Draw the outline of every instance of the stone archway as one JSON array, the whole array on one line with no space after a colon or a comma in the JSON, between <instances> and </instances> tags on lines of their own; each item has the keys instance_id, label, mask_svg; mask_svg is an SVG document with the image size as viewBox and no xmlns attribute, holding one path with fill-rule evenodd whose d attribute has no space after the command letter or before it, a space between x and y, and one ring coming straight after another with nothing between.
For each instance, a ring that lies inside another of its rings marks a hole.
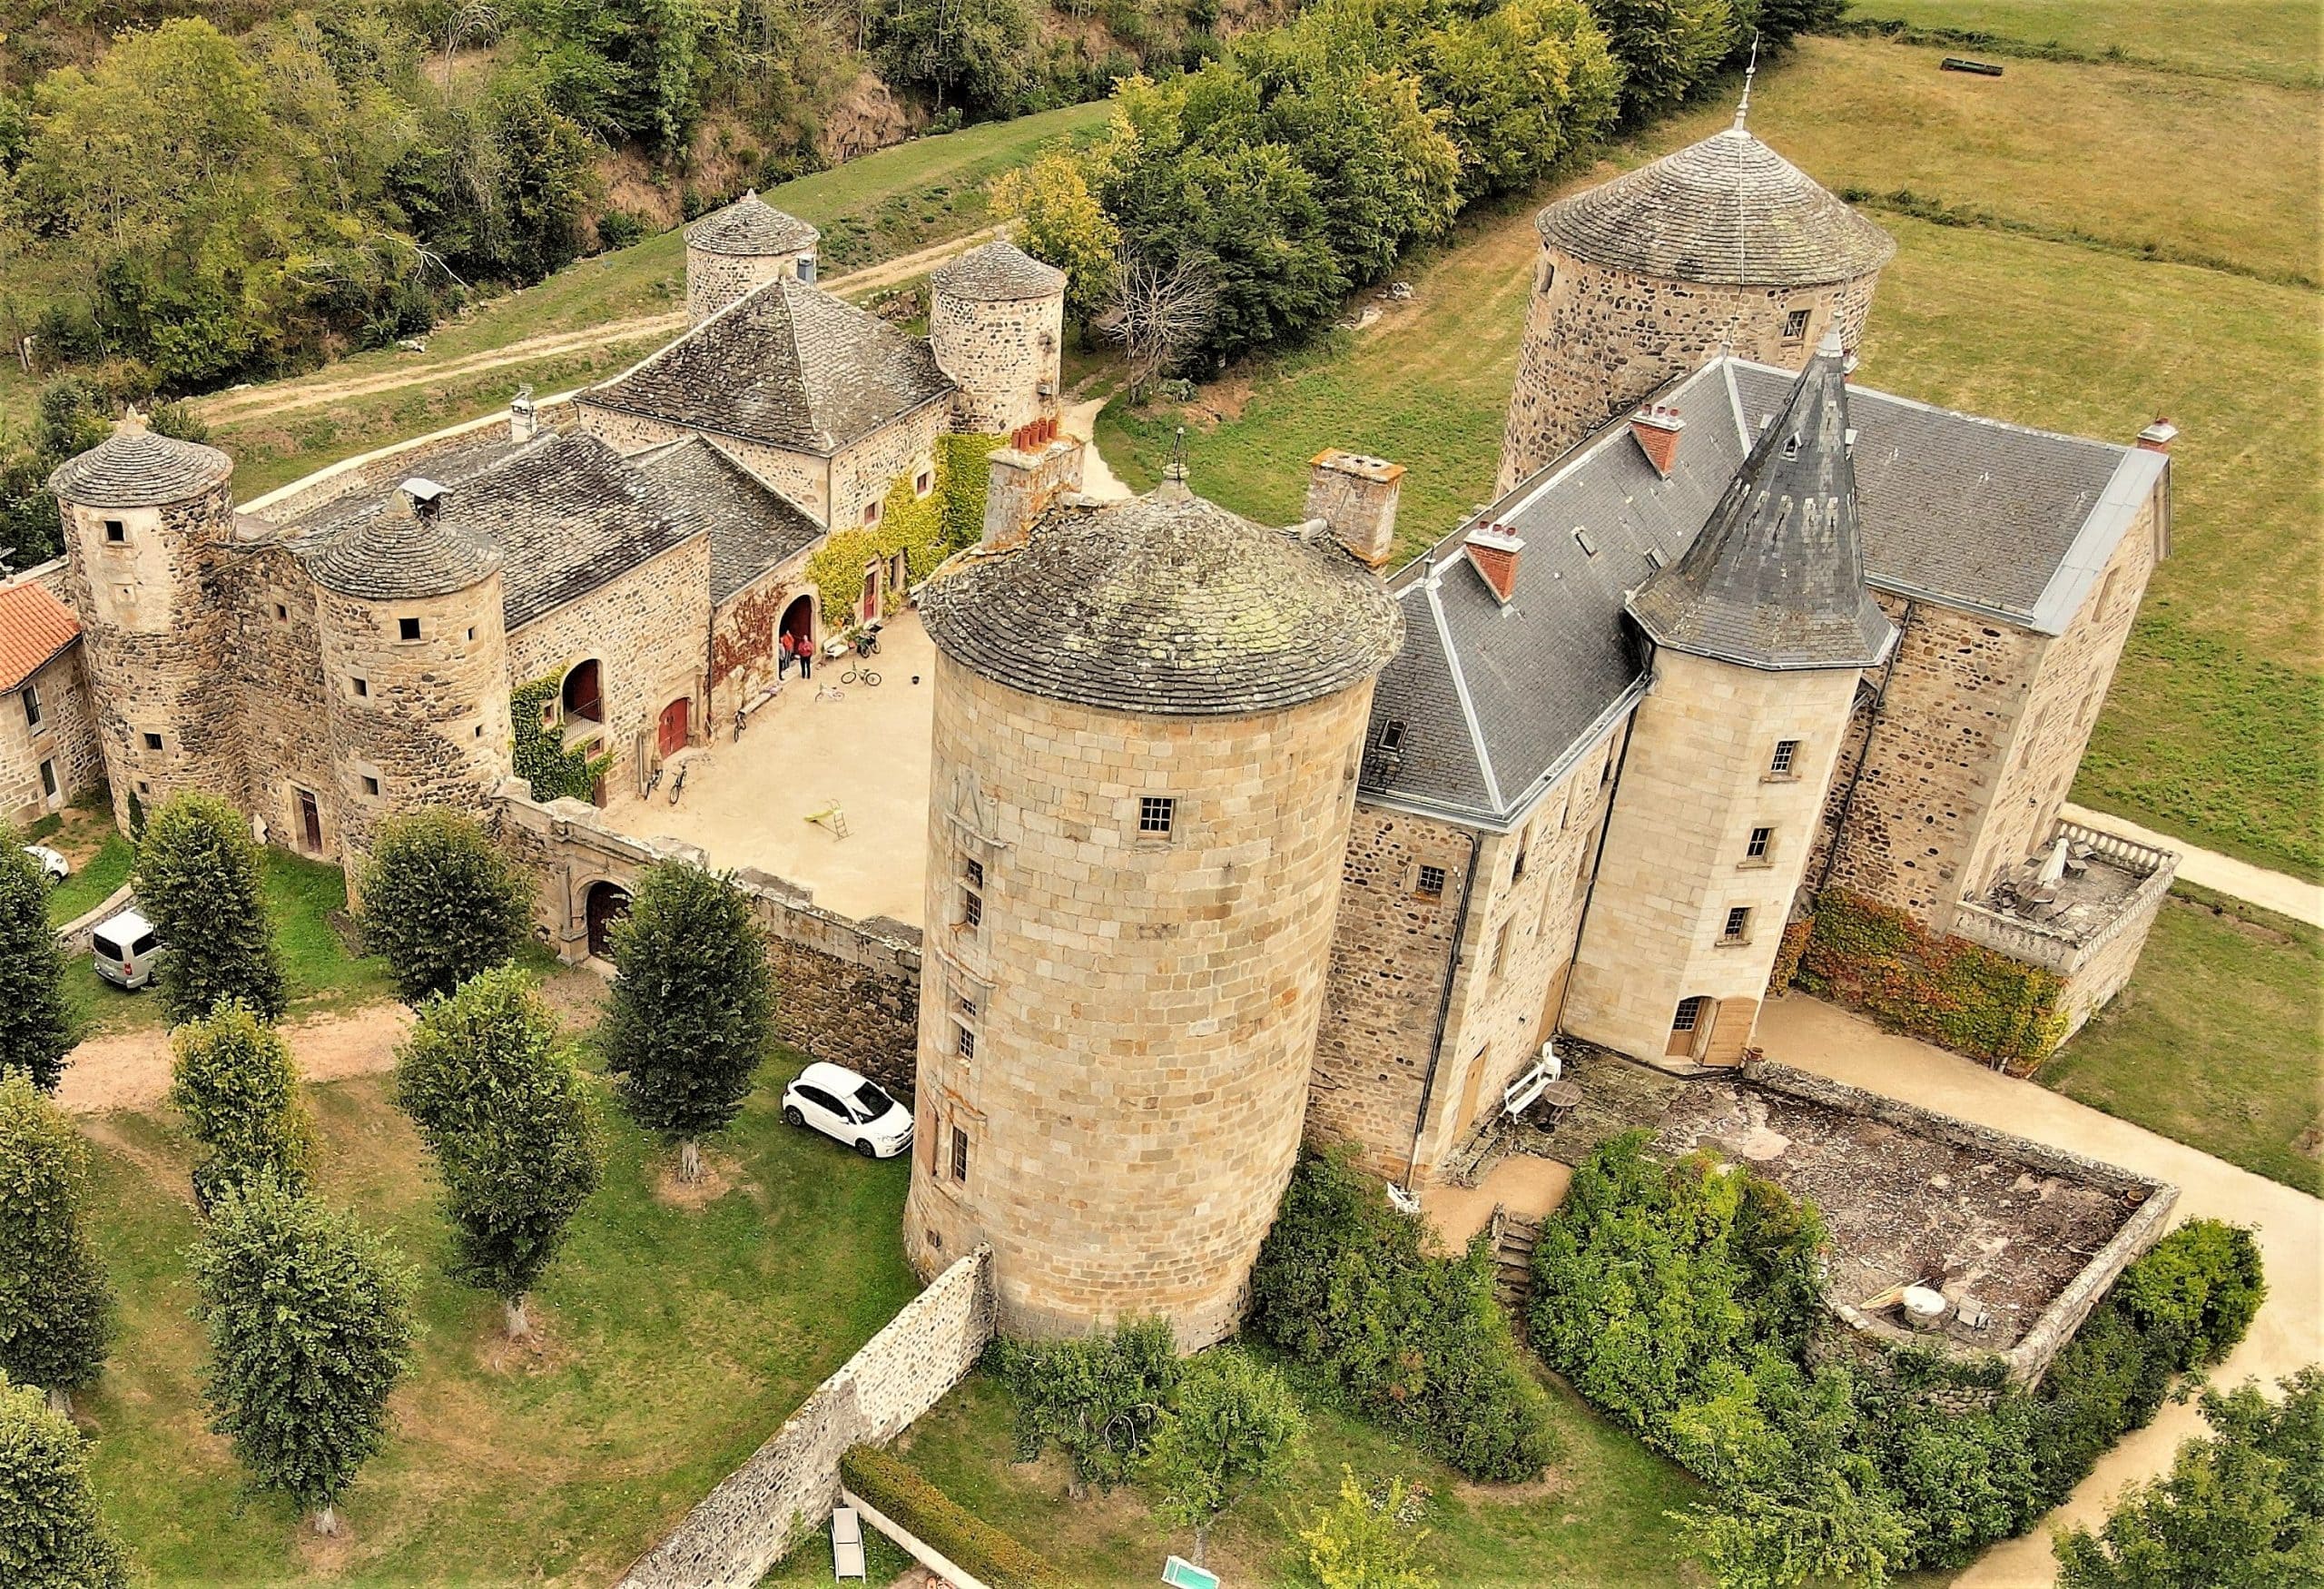
<instances>
[{"instance_id":1,"label":"stone archway","mask_svg":"<svg viewBox=\"0 0 2324 1589\"><path fill-rule=\"evenodd\" d=\"M784 609L777 627L776 637L778 645L786 637L793 642L795 647L811 647L814 640L814 599L812 593L802 593L793 598Z\"/></svg>"},{"instance_id":2,"label":"stone archway","mask_svg":"<svg viewBox=\"0 0 2324 1589\"><path fill-rule=\"evenodd\" d=\"M610 959L610 932L614 924L626 915L632 899L627 890L612 882L601 880L587 885L584 903L587 952L591 956Z\"/></svg>"}]
</instances>

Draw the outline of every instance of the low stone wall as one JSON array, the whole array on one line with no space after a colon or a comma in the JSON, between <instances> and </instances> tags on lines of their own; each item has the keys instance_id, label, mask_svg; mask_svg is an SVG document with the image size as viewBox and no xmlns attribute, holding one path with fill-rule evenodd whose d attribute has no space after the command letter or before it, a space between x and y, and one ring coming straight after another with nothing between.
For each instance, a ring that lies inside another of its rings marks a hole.
<instances>
[{"instance_id":1,"label":"low stone wall","mask_svg":"<svg viewBox=\"0 0 2324 1589\"><path fill-rule=\"evenodd\" d=\"M822 1525L840 1498L839 1459L852 1446L889 1441L950 1391L971 1370L993 1333L995 1313L990 1248L980 1247L948 1268L813 1393L756 1453L692 1510L677 1528L645 1554L621 1580L621 1589L750 1589L808 1531Z\"/></svg>"},{"instance_id":2,"label":"low stone wall","mask_svg":"<svg viewBox=\"0 0 2324 1589\"><path fill-rule=\"evenodd\" d=\"M56 936L61 948L68 957L76 958L92 953L92 938L96 928L131 905L133 901L133 884L125 882L103 902L58 929Z\"/></svg>"}]
</instances>

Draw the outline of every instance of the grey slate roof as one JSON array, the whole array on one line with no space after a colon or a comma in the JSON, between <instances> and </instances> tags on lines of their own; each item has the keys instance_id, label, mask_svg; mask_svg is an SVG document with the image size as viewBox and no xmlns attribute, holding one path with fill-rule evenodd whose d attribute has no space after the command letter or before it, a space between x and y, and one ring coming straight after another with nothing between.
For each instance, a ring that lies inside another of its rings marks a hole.
<instances>
[{"instance_id":1,"label":"grey slate roof","mask_svg":"<svg viewBox=\"0 0 2324 1589\"><path fill-rule=\"evenodd\" d=\"M369 601L437 597L468 588L501 568L500 550L479 533L473 515L447 512L431 518L416 514L400 491L373 499L372 510L359 512L338 525L334 532L318 540L305 559L310 577L324 588Z\"/></svg>"},{"instance_id":2,"label":"grey slate roof","mask_svg":"<svg viewBox=\"0 0 2324 1589\"><path fill-rule=\"evenodd\" d=\"M1004 553L966 553L935 575L921 592L921 614L933 641L949 657L989 677L1029 694L1116 711L1166 715L1246 715L1284 708L1331 695L1372 676L1396 654L1403 638L1403 620L1375 577L1327 538L1313 540L1260 527L1167 481L1155 493L1122 502L1055 508L1035 525L1023 547Z\"/></svg>"},{"instance_id":3,"label":"grey slate roof","mask_svg":"<svg viewBox=\"0 0 2324 1589\"><path fill-rule=\"evenodd\" d=\"M932 289L960 299L997 301L1046 297L1062 292L1067 280L1065 272L1032 258L1013 243L1001 239L964 252L934 270L929 277Z\"/></svg>"},{"instance_id":4,"label":"grey slate roof","mask_svg":"<svg viewBox=\"0 0 2324 1589\"><path fill-rule=\"evenodd\" d=\"M684 232L687 246L710 252L746 256L795 252L813 245L821 235L807 222L765 203L752 189L736 201L690 223Z\"/></svg>"},{"instance_id":5,"label":"grey slate roof","mask_svg":"<svg viewBox=\"0 0 2324 1589\"><path fill-rule=\"evenodd\" d=\"M1581 260L1661 278L1720 284L1783 286L1827 283L1860 277L1885 265L1896 251L1893 239L1742 127L1738 125L1544 209L1536 221L1543 239Z\"/></svg>"},{"instance_id":6,"label":"grey slate roof","mask_svg":"<svg viewBox=\"0 0 2324 1589\"><path fill-rule=\"evenodd\" d=\"M59 465L48 477L47 488L59 497L93 507L142 507L182 501L200 495L230 477L232 460L221 449L150 431L143 417L132 409L105 440Z\"/></svg>"},{"instance_id":7,"label":"grey slate roof","mask_svg":"<svg viewBox=\"0 0 2324 1589\"><path fill-rule=\"evenodd\" d=\"M581 393L581 401L793 450L829 456L903 413L951 393L955 384L940 370L929 344L813 287L785 277L753 291L622 374Z\"/></svg>"},{"instance_id":8,"label":"grey slate roof","mask_svg":"<svg viewBox=\"0 0 2324 1589\"><path fill-rule=\"evenodd\" d=\"M1844 351L1835 329L1809 361L1705 524L1676 561L1652 574L1627 601L1627 609L1659 646L1762 669L1852 669L1873 666L1884 656L1894 633L1866 588L1857 528L1857 490L1848 452L1850 431Z\"/></svg>"},{"instance_id":9,"label":"grey slate roof","mask_svg":"<svg viewBox=\"0 0 2324 1589\"><path fill-rule=\"evenodd\" d=\"M711 594L714 603L724 602L762 574L814 544L826 532L814 518L710 440L698 435L633 456L631 463L669 494L685 524L709 533L711 548Z\"/></svg>"},{"instance_id":10,"label":"grey slate roof","mask_svg":"<svg viewBox=\"0 0 2324 1589\"><path fill-rule=\"evenodd\" d=\"M1472 522L1505 525L1523 540L1513 598L1504 608L1461 552L1468 524L1397 573L1390 586L1407 616L1408 642L1382 676L1373 707L1372 746L1392 721L1406 725L1397 756L1366 755L1365 794L1498 825L1601 736L1643 685L1641 642L1624 613L1625 597L1683 555L1720 503L1766 421L1784 408L1796 380L1789 371L1723 359L1655 394L1686 419L1669 479L1659 478L1630 432L1628 417L1610 423L1517 487ZM1859 528L1867 584L2048 635L2062 632L2166 467L2162 454L2005 425L1851 385Z\"/></svg>"}]
</instances>

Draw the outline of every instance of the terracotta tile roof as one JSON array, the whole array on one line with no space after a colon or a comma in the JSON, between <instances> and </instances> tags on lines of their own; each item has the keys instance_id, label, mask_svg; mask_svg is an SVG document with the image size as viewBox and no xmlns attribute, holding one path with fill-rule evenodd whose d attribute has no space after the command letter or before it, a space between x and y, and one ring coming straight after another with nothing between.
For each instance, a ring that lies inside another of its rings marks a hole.
<instances>
[{"instance_id":1,"label":"terracotta tile roof","mask_svg":"<svg viewBox=\"0 0 2324 1589\"><path fill-rule=\"evenodd\" d=\"M0 589L0 693L13 692L77 639L81 632L75 615L43 586L29 580Z\"/></svg>"}]
</instances>

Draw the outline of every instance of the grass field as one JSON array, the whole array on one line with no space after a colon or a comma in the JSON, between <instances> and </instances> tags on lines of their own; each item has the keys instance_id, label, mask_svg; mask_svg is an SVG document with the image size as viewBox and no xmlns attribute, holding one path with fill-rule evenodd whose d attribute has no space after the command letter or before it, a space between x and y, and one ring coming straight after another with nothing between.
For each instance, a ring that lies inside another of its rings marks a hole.
<instances>
[{"instance_id":1,"label":"grass field","mask_svg":"<svg viewBox=\"0 0 2324 1589\"><path fill-rule=\"evenodd\" d=\"M732 1189L697 1211L670 1207L655 1191L662 1168L649 1142L611 1109L607 1183L584 1210L539 1295L547 1349L511 1357L497 1337L498 1305L439 1273L448 1239L417 1140L376 1080L334 1083L310 1092L322 1135L321 1194L382 1232L423 1271L419 1307L427 1327L415 1376L394 1397L395 1433L346 1498L347 1538L328 1545L300 1530L288 1505L245 1495L227 1446L203 1429L197 1397L201 1345L182 1252L194 1239L186 1147L170 1119L123 1113L94 1119L98 1238L122 1298L122 1328L103 1381L76 1403L94 1436L94 1473L106 1508L152 1584L605 1584L743 1457L916 1289L897 1239L907 1170L901 1160L875 1164L780 1122L776 1091L801 1059L785 1053L770 1063L741 1122L717 1147L731 1157Z\"/></svg>"},{"instance_id":2,"label":"grass field","mask_svg":"<svg viewBox=\"0 0 2324 1589\"><path fill-rule=\"evenodd\" d=\"M2053 48L2084 57L2112 57L2152 64L2181 73L2247 77L2265 82L2313 86L2324 82L2319 66L2318 18L2310 0L1856 0L1849 20L1893 19L1923 28L1984 34L2026 48Z\"/></svg>"}]
</instances>

